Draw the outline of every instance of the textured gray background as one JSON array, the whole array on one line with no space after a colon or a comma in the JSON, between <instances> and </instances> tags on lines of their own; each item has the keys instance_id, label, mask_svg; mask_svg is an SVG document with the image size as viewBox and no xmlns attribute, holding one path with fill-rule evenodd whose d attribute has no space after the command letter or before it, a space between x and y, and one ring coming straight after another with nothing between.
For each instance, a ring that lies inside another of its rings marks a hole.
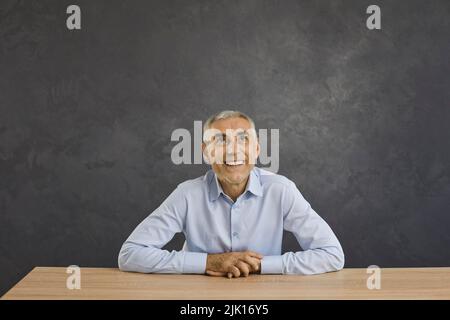
<instances>
[{"instance_id":1,"label":"textured gray background","mask_svg":"<svg viewBox=\"0 0 450 320\"><path fill-rule=\"evenodd\" d=\"M208 168L203 165L173 165L170 160L172 130L181 127L192 130L194 120L201 120L211 113L232 106L249 113L261 128L280 128L280 173L294 180L315 209L332 227L344 246L347 267L365 267L373 263L383 267L416 266L450 266L450 164L449 54L450 50L449 1L154 1L1 1L0 14L0 295L35 266L79 266L115 267L120 246L136 225L161 203L179 182L201 175ZM65 26L66 7L74 2L82 8L82 31L68 31ZM367 5L377 3L382 7L382 31L369 31L365 26ZM291 234L285 236L285 250L297 250L298 246ZM167 248L180 248L183 238L177 235Z\"/></svg>"}]
</instances>

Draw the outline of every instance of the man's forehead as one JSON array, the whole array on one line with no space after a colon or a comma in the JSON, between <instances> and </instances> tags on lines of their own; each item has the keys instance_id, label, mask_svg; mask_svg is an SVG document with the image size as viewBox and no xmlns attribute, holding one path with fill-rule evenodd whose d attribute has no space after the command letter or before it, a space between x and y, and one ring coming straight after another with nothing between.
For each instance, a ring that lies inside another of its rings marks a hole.
<instances>
[{"instance_id":1,"label":"man's forehead","mask_svg":"<svg viewBox=\"0 0 450 320\"><path fill-rule=\"evenodd\" d=\"M247 119L239 117L235 117L237 118L230 118L218 120L214 121L211 125L211 128L214 129L218 130L224 133L228 130L242 131L246 131L251 128L251 124L250 123Z\"/></svg>"},{"instance_id":2,"label":"man's forehead","mask_svg":"<svg viewBox=\"0 0 450 320\"><path fill-rule=\"evenodd\" d=\"M243 128L235 129L226 129L225 131L221 131L213 128L212 131L213 136L235 136L248 135L253 133L253 129L241 129Z\"/></svg>"}]
</instances>

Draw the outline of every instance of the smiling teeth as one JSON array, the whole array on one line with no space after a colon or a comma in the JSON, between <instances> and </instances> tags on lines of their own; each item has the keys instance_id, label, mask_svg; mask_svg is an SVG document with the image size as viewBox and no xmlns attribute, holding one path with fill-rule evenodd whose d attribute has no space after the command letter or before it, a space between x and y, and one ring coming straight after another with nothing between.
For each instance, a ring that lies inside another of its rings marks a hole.
<instances>
[{"instance_id":1,"label":"smiling teeth","mask_svg":"<svg viewBox=\"0 0 450 320\"><path fill-rule=\"evenodd\" d=\"M238 161L234 162L228 162L225 164L233 166L240 165L244 164L244 161Z\"/></svg>"}]
</instances>

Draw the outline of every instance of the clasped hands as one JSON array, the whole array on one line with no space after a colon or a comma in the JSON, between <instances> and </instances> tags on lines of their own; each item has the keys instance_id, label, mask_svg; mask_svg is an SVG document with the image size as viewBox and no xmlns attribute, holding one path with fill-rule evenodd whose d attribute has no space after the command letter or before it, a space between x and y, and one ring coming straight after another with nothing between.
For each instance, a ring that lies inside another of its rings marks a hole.
<instances>
[{"instance_id":1,"label":"clasped hands","mask_svg":"<svg viewBox=\"0 0 450 320\"><path fill-rule=\"evenodd\" d=\"M245 251L243 252L233 252L213 254L208 254L206 266L206 274L212 276L226 276L230 278L234 277L237 278L241 276L247 277L250 273L260 273L262 255L252 251Z\"/></svg>"}]
</instances>

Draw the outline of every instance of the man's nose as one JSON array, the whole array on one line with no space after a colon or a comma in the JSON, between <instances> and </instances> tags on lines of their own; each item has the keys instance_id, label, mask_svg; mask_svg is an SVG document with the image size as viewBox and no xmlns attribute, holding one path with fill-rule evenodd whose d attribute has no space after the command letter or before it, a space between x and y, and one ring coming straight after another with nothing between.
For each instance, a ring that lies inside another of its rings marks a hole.
<instances>
[{"instance_id":1,"label":"man's nose","mask_svg":"<svg viewBox=\"0 0 450 320\"><path fill-rule=\"evenodd\" d=\"M230 154L237 154L238 150L238 147L236 142L236 138L231 138L229 141L228 145L227 143L227 155Z\"/></svg>"},{"instance_id":2,"label":"man's nose","mask_svg":"<svg viewBox=\"0 0 450 320\"><path fill-rule=\"evenodd\" d=\"M227 159L232 160L244 160L245 156L245 153L243 149L242 151L241 145L238 143L236 138L232 139L230 139L230 141L227 145L226 151L226 155Z\"/></svg>"}]
</instances>

